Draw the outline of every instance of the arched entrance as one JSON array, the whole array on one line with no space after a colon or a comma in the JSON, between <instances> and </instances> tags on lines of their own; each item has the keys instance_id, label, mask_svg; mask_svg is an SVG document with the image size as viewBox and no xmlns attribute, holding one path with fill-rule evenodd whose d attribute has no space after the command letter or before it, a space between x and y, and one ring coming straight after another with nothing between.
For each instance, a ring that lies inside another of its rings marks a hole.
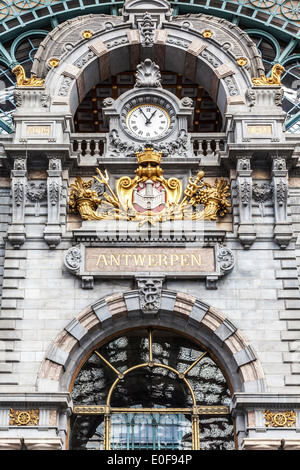
<instances>
[{"instance_id":1,"label":"arched entrance","mask_svg":"<svg viewBox=\"0 0 300 470\"><path fill-rule=\"evenodd\" d=\"M231 401L231 394L225 376L209 352L196 342L183 335L168 329L152 328L128 329L105 342L90 353L77 374L72 387L72 395L74 406L70 435L70 449L91 450L197 450L201 449L220 450L234 450L234 430L229 408Z\"/></svg>"},{"instance_id":2,"label":"arched entrance","mask_svg":"<svg viewBox=\"0 0 300 470\"><path fill-rule=\"evenodd\" d=\"M72 427L81 419L94 420L93 427L88 424L81 429L89 431L91 440L99 426L102 433L102 447L104 442L104 427L109 425L103 421L102 429L100 416L111 419L111 410L106 414L108 404L111 408L130 408L121 424L130 420L132 410L146 408L145 403L137 403L136 397L140 398L144 394L132 394L136 390L136 384L146 387L151 377L169 377L174 391L170 395L168 387L162 389L169 393L168 397L162 396L159 402L152 401L147 407L153 408L155 404L167 409L166 417L171 420L170 408L180 408L184 417L188 407L190 422L194 411L199 407L214 406L218 407L228 406L227 399L241 392L261 393L265 390L263 370L254 350L242 331L238 328L219 310L192 296L179 292L162 290L161 310L156 315L144 315L139 306L139 291L131 290L101 298L84 309L62 329L49 346L39 372L37 386L38 391L64 392L69 391L73 398ZM198 378L190 385L194 373L205 364L209 357L213 361L210 366L219 370L214 376L221 374L226 393L215 402L211 393L203 394L204 399L198 400L202 385ZM155 334L154 344L159 344L172 338L180 346L188 344L185 364L167 361L166 352L171 348L159 347L151 359L160 366L150 367L149 330L150 326ZM120 342L125 333L143 331L144 336L134 336L130 343L117 353L113 350L114 341ZM246 419L238 419L238 438L240 441L246 431ZM199 429L200 445L205 443L201 429L200 414L196 413L199 417ZM218 415L212 417L208 414L203 416L207 424ZM232 423L228 421L222 429L225 434ZM83 406L83 414L76 414L77 406ZM126 384L126 393L121 394L120 387ZM207 353L199 362L195 362L203 353ZM94 375L95 389L90 374ZM193 401L193 392L196 398L196 407ZM225 415L220 414L220 418L228 416L227 409ZM81 395L77 393L78 387L82 389ZM119 373L123 374L124 378L120 380ZM98 437L95 444L100 447ZM157 333L161 339L161 343L157 339ZM102 357L93 352L97 350ZM127 395L128 401L123 403ZM150 419L148 415L142 419Z\"/></svg>"}]
</instances>

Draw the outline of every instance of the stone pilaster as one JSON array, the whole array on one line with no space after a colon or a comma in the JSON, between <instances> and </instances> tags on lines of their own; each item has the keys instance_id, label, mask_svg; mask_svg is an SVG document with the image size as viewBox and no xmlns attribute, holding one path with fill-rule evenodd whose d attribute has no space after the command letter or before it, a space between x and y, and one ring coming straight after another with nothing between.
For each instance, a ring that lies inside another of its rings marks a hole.
<instances>
[{"instance_id":1,"label":"stone pilaster","mask_svg":"<svg viewBox=\"0 0 300 470\"><path fill-rule=\"evenodd\" d=\"M288 218L288 173L285 158L277 156L273 158L272 165L272 179L274 195L274 213L275 219L274 234L274 238L281 248L285 248L293 238L293 230Z\"/></svg>"},{"instance_id":2,"label":"stone pilaster","mask_svg":"<svg viewBox=\"0 0 300 470\"><path fill-rule=\"evenodd\" d=\"M245 248L250 248L256 237L256 232L252 220L252 178L251 161L249 157L241 157L237 159L237 184L239 203L239 216L240 218L238 232L238 237L240 241Z\"/></svg>"},{"instance_id":3,"label":"stone pilaster","mask_svg":"<svg viewBox=\"0 0 300 470\"><path fill-rule=\"evenodd\" d=\"M62 166L61 159L56 157L49 157L49 165L47 183L48 207L48 217L46 226L44 230L44 238L48 244L50 248L54 248L60 243L61 239L61 233L62 231L60 221L61 191L62 193Z\"/></svg>"},{"instance_id":4,"label":"stone pilaster","mask_svg":"<svg viewBox=\"0 0 300 470\"><path fill-rule=\"evenodd\" d=\"M25 219L25 202L27 183L27 161L26 157L18 157L20 156L14 158L13 169L11 173L12 189L12 222L7 233L8 239L15 248L19 248L25 242L26 234L24 219Z\"/></svg>"}]
</instances>

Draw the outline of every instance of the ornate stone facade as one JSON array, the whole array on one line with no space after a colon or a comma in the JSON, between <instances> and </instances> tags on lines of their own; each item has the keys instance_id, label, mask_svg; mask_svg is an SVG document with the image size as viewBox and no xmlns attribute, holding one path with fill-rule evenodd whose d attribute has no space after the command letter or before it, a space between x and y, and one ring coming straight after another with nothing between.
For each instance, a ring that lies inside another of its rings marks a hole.
<instances>
[{"instance_id":1,"label":"ornate stone facade","mask_svg":"<svg viewBox=\"0 0 300 470\"><path fill-rule=\"evenodd\" d=\"M0 449L69 449L69 421L73 415L72 388L77 372L92 350L110 338L134 328L160 328L164 331L180 333L207 349L226 376L231 393L230 418L235 421L236 449L299 449L300 388L299 321L300 295L298 274L299 264L299 200L300 182L298 173L299 141L297 136L285 133L285 115L281 107L282 92L278 72L275 81L262 82L264 67L258 50L248 36L236 26L215 17L203 15L173 16L166 0L141 1L127 0L119 16L87 15L72 19L54 29L45 39L36 54L32 71L34 80L18 76L14 132L1 140L1 184L4 244L0 329L0 411ZM111 76L129 70L137 73L135 85L117 98L106 98L101 109L109 129L106 134L80 137L86 144L86 154L74 146L74 115L80 102L93 87ZM162 87L161 70L174 71L204 87L216 103L222 116L223 130L221 135L193 135L190 126L194 111L189 96L180 99ZM168 114L168 129L158 137L133 136L127 126L129 114L147 104L154 107L143 116L148 130L155 112L163 108ZM133 192L138 193L139 211L133 203ZM196 143L205 140L206 150ZM144 160L137 169L136 158Z\"/></svg>"}]
</instances>

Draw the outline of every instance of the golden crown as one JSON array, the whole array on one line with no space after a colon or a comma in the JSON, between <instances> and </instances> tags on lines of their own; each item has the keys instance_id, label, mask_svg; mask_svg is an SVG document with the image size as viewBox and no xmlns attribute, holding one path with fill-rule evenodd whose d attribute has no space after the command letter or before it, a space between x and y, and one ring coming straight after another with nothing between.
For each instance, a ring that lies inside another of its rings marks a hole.
<instances>
[{"instance_id":1,"label":"golden crown","mask_svg":"<svg viewBox=\"0 0 300 470\"><path fill-rule=\"evenodd\" d=\"M162 152L155 152L154 153L153 148L145 148L143 152L136 152L137 159L139 164L146 163L152 163L160 164L162 155Z\"/></svg>"}]
</instances>

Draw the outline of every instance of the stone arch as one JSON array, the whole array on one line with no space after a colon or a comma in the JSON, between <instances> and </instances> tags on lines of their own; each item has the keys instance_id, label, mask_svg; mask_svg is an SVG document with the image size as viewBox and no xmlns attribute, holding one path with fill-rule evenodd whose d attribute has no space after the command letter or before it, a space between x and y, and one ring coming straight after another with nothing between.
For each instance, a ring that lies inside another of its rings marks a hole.
<instances>
[{"instance_id":1,"label":"stone arch","mask_svg":"<svg viewBox=\"0 0 300 470\"><path fill-rule=\"evenodd\" d=\"M49 346L39 371L38 378L38 390L58 392L68 390L76 371L88 353L105 339L127 329L142 326L148 326L169 328L198 341L213 354L226 375L231 386L233 392L264 392L264 376L262 368L251 345L241 330L236 327L222 312L200 300L184 293L165 290L162 292L161 309L157 315L146 315L141 312L139 305L139 292L135 290L116 294L100 299L82 311L61 330Z\"/></svg>"},{"instance_id":2,"label":"stone arch","mask_svg":"<svg viewBox=\"0 0 300 470\"><path fill-rule=\"evenodd\" d=\"M46 78L45 84L52 97L52 110L57 111L56 106L64 105L68 106L73 116L79 104L92 87L114 74L128 70L135 70L136 65L148 57L155 61L162 69L180 73L202 85L217 104L222 114L226 112L228 104L245 102L245 92L251 85L251 78L260 75L264 70L261 58L254 43L246 33L227 21L205 15L189 15L171 18L164 14L153 36L152 47L144 47L142 31L131 18L132 14L129 10L129 14L118 17L106 15L90 15L70 20L54 29L41 44L34 61L32 72L42 78ZM88 38L82 37L85 30L89 31L92 36ZM55 67L51 67L49 60L55 58Z\"/></svg>"}]
</instances>

